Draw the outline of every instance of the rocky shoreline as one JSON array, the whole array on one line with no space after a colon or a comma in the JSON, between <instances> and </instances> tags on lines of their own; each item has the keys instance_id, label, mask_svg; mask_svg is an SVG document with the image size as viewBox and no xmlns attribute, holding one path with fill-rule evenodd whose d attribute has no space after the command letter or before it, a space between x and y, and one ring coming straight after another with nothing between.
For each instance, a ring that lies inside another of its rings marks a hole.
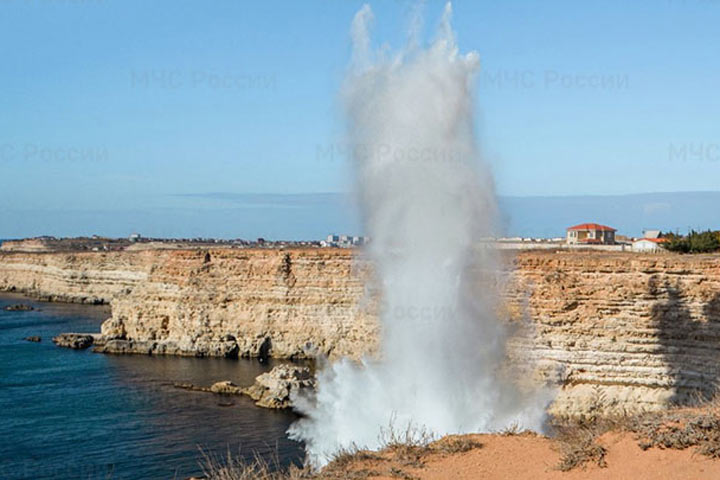
<instances>
[{"instance_id":1,"label":"rocky shoreline","mask_svg":"<svg viewBox=\"0 0 720 480\"><path fill-rule=\"evenodd\" d=\"M315 378L311 369L307 366L280 364L271 370L256 377L254 384L246 387L239 386L228 380L217 382L209 386L200 386L189 383L177 383L173 386L181 389L225 395L245 395L253 399L258 407L274 409L285 409L293 407L293 398L303 392L315 390ZM158 349L156 344L148 344L143 342L138 345L133 345L127 351L124 347L132 342L117 340L108 340L100 334L63 333L52 338L53 343L59 347L77 350L85 350L94 345L93 352L100 353L125 354L159 354L153 352L163 352L162 348ZM34 342L41 342L41 337L31 336L24 340ZM230 358L237 358L237 349L235 344L235 355L224 355ZM204 356L195 352L195 356ZM167 355L177 355L175 352Z\"/></svg>"}]
</instances>

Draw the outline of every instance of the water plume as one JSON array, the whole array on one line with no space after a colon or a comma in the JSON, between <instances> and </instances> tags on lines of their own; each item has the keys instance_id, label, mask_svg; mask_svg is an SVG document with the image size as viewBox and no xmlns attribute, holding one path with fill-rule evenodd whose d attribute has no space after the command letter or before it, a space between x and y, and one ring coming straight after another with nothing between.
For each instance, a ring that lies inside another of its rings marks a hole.
<instances>
[{"instance_id":1,"label":"water plume","mask_svg":"<svg viewBox=\"0 0 720 480\"><path fill-rule=\"evenodd\" d=\"M319 370L317 391L313 399L298 399L298 408L306 416L291 427L289 436L306 442L309 463L321 467L337 450L350 447L377 448L390 424L402 431L413 425L436 435L497 430L514 423L537 430L543 421L545 403L541 398L521 393L504 373L506 328L496 315L497 290L489 286L497 269L494 252L482 240L492 236L496 210L492 175L478 154L473 125L473 80L480 63L477 53L459 54L451 24L451 4L446 5L437 37L427 48L420 48L415 40L398 55L372 51L369 33L372 11L366 4L355 16L351 30L354 56L342 91L366 230L372 239L367 251L374 263L382 297L380 356L358 363L342 359Z\"/></svg>"}]
</instances>

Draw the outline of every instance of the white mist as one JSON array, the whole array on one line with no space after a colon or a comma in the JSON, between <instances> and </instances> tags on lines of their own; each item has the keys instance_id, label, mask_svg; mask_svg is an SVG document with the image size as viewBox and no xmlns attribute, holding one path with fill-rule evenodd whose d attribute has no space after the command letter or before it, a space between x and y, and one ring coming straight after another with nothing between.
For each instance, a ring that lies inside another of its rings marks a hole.
<instances>
[{"instance_id":1,"label":"white mist","mask_svg":"<svg viewBox=\"0 0 720 480\"><path fill-rule=\"evenodd\" d=\"M366 4L352 22L353 61L343 92L348 119L348 136L353 148L367 234L373 239L367 250L376 267L384 305L381 312L381 352L379 360L366 359L359 364L343 360L327 366L319 372L316 397L298 401L298 408L307 416L290 427L290 437L306 442L309 462L317 467L325 464L338 449L352 447L377 448L390 425L404 431L409 424L437 435L498 430L515 423L529 429L540 429L546 402L539 396L521 395L511 379L500 373L505 360L506 329L495 313L495 289L482 286L481 276L490 277L496 272L494 254L487 248L479 248L481 239L491 235L495 217L493 182L488 168L480 161L473 126L473 83L479 64L477 53L459 54L450 23L451 6L447 4L437 39L425 50L414 45L395 57L371 51L368 29L373 14Z\"/></svg>"}]
</instances>

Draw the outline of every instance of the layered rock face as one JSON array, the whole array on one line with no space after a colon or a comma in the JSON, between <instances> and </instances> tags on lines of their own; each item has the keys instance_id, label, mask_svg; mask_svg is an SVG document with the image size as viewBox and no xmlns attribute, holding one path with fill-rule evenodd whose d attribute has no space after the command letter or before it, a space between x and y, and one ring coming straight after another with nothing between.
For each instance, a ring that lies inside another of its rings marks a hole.
<instances>
[{"instance_id":1,"label":"layered rock face","mask_svg":"<svg viewBox=\"0 0 720 480\"><path fill-rule=\"evenodd\" d=\"M52 253L0 252L0 291L14 291L44 300L78 303L108 304L113 297L121 292L130 290L147 278L150 269L155 261L162 261L151 252L143 252L132 255L121 252Z\"/></svg>"},{"instance_id":2,"label":"layered rock face","mask_svg":"<svg viewBox=\"0 0 720 480\"><path fill-rule=\"evenodd\" d=\"M673 403L686 403L699 392L705 396L712 395L720 375L720 256L635 255L634 254L526 253L517 256L506 293L506 303L514 320L530 318L534 331L530 337L513 339L510 344L511 351L528 353L537 363L544 375L557 380L561 387L553 407L554 412L574 413L599 407L616 412L658 409Z\"/></svg>"},{"instance_id":3,"label":"layered rock face","mask_svg":"<svg viewBox=\"0 0 720 480\"><path fill-rule=\"evenodd\" d=\"M376 296L364 287L372 275L370 264L347 249L257 249L167 250L97 253L0 253L0 290L13 290L48 299L96 303L112 302L112 317L101 327L106 343L95 348L101 351L115 352L189 355L262 356L309 358L321 355L358 357L375 351L379 332ZM509 357L559 386L553 411L572 413L601 406L614 411L662 408L672 402L685 402L697 391L711 395L720 376L720 257L596 252L523 252L504 257L505 279L497 293L502 300L501 316L511 324L527 327L509 342Z\"/></svg>"},{"instance_id":4,"label":"layered rock face","mask_svg":"<svg viewBox=\"0 0 720 480\"><path fill-rule=\"evenodd\" d=\"M36 252L34 253L51 251L46 244L46 243L38 239L28 239L26 240L5 240L0 247L0 251L17 252Z\"/></svg>"},{"instance_id":5,"label":"layered rock face","mask_svg":"<svg viewBox=\"0 0 720 480\"><path fill-rule=\"evenodd\" d=\"M130 352L135 351L160 354L299 358L359 356L371 350L377 338L378 324L370 306L361 308L365 289L363 280L367 275L367 262L355 262L350 251L329 249L252 249L244 250L220 249L208 250L157 252L162 258L155 262L147 278L132 289L115 295L112 304L113 317L103 324L102 332L109 340L102 351Z\"/></svg>"}]
</instances>

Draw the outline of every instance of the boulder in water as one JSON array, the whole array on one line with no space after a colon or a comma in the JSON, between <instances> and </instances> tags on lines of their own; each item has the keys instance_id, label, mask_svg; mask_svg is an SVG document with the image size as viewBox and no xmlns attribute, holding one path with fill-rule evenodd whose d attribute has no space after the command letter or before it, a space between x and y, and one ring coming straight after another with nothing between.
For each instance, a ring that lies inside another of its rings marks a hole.
<instances>
[{"instance_id":1,"label":"boulder in water","mask_svg":"<svg viewBox=\"0 0 720 480\"><path fill-rule=\"evenodd\" d=\"M210 388L211 393L235 395L242 393L242 388L234 384L233 382L227 380L214 383Z\"/></svg>"},{"instance_id":2,"label":"boulder in water","mask_svg":"<svg viewBox=\"0 0 720 480\"><path fill-rule=\"evenodd\" d=\"M4 307L5 312L6 311L31 311L35 308L31 306L26 304L12 304L14 305L9 305Z\"/></svg>"},{"instance_id":3,"label":"boulder in water","mask_svg":"<svg viewBox=\"0 0 720 480\"><path fill-rule=\"evenodd\" d=\"M89 334L68 333L64 333L52 338L52 340L57 346L74 349L86 349L92 345L94 341L94 336Z\"/></svg>"},{"instance_id":4,"label":"boulder in water","mask_svg":"<svg viewBox=\"0 0 720 480\"><path fill-rule=\"evenodd\" d=\"M42 340L40 336L29 336L23 339L26 341L40 343Z\"/></svg>"},{"instance_id":5,"label":"boulder in water","mask_svg":"<svg viewBox=\"0 0 720 480\"><path fill-rule=\"evenodd\" d=\"M176 382L172 385L176 388L193 391L206 392L228 395L241 395L243 389L232 382L228 380L223 381L219 381L208 387L204 386L200 386L187 382Z\"/></svg>"}]
</instances>

